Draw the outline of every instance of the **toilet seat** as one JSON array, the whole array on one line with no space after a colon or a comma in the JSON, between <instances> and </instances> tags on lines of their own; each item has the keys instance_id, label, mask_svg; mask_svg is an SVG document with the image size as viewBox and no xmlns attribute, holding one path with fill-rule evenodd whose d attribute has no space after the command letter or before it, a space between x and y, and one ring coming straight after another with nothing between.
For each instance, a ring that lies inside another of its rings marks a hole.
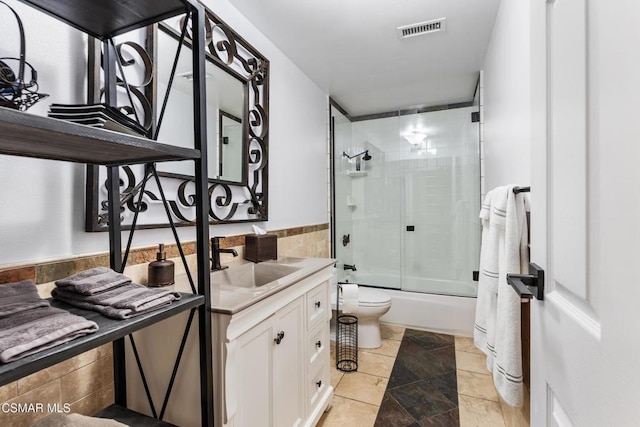
<instances>
[{"instance_id":1,"label":"toilet seat","mask_svg":"<svg viewBox=\"0 0 640 427\"><path fill-rule=\"evenodd\" d=\"M367 288L359 287L358 294L358 306L363 307L379 307L389 305L391 304L391 297L384 293ZM341 296L339 299L341 304L343 299Z\"/></svg>"}]
</instances>

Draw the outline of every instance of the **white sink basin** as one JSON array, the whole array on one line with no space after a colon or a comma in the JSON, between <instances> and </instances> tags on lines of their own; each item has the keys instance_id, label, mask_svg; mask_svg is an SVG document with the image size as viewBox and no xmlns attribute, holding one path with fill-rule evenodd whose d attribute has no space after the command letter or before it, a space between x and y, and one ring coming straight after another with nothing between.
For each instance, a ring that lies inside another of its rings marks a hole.
<instances>
[{"instance_id":1,"label":"white sink basin","mask_svg":"<svg viewBox=\"0 0 640 427\"><path fill-rule=\"evenodd\" d=\"M229 288L255 290L266 285L275 284L280 279L299 270L300 268L287 265L272 263L248 263L213 272L211 274L211 285L229 289Z\"/></svg>"}]
</instances>

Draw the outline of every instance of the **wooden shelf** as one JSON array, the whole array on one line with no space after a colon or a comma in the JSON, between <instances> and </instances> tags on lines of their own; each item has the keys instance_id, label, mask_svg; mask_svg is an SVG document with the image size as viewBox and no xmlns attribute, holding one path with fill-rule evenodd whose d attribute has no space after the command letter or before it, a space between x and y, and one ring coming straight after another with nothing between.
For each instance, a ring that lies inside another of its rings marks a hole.
<instances>
[{"instance_id":1,"label":"wooden shelf","mask_svg":"<svg viewBox=\"0 0 640 427\"><path fill-rule=\"evenodd\" d=\"M204 296L184 293L181 298L170 305L154 311L127 320L118 320L105 317L96 312L81 309L56 300L50 300L53 307L61 308L95 322L100 326L98 331L71 341L6 364L0 364L0 386L7 384L72 357L125 336L143 328L176 315L187 310L200 306L204 303Z\"/></svg>"},{"instance_id":2,"label":"wooden shelf","mask_svg":"<svg viewBox=\"0 0 640 427\"><path fill-rule=\"evenodd\" d=\"M98 417L111 419L122 423L129 426L142 427L176 427L175 425L142 414L128 409L119 405L114 404L106 408L94 416Z\"/></svg>"},{"instance_id":3,"label":"wooden shelf","mask_svg":"<svg viewBox=\"0 0 640 427\"><path fill-rule=\"evenodd\" d=\"M38 116L6 108L0 107L0 154L39 158L92 164L109 165L137 164L151 162L196 159L200 158L199 150L180 147L159 143L148 139L46 117Z\"/></svg>"},{"instance_id":4,"label":"wooden shelf","mask_svg":"<svg viewBox=\"0 0 640 427\"><path fill-rule=\"evenodd\" d=\"M133 1L111 0L21 0L22 2L58 19L79 30L99 39L106 39L184 13L190 9L194 8L197 3L191 0L137 0Z\"/></svg>"}]
</instances>

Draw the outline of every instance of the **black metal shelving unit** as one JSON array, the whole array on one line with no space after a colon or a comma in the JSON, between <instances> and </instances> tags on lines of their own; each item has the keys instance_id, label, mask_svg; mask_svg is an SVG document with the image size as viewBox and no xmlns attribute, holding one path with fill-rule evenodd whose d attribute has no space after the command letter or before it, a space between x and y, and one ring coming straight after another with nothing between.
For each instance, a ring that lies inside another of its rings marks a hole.
<instances>
[{"instance_id":1,"label":"black metal shelving unit","mask_svg":"<svg viewBox=\"0 0 640 427\"><path fill-rule=\"evenodd\" d=\"M198 160L202 157L200 150L184 148L160 143L147 139L73 123L67 121L34 115L6 108L0 107L0 121L2 128L0 135L0 153L4 154L63 161L96 164L111 166L182 160Z\"/></svg>"},{"instance_id":2,"label":"black metal shelving unit","mask_svg":"<svg viewBox=\"0 0 640 427\"><path fill-rule=\"evenodd\" d=\"M25 357L7 364L0 364L0 386L4 385L46 368L87 351L125 336L136 331L190 309L196 308L204 303L204 296L189 294L183 294L180 299L165 307L130 319L122 320L111 319L101 315L97 312L81 309L57 300L50 300L52 306L63 309L97 323L99 328L97 332L75 339L71 341Z\"/></svg>"},{"instance_id":3,"label":"black metal shelving unit","mask_svg":"<svg viewBox=\"0 0 640 427\"><path fill-rule=\"evenodd\" d=\"M197 285L191 280L193 294L183 294L181 299L170 306L129 320L110 320L96 313L78 309L58 302L53 303L98 323L101 329L96 333L4 365L0 365L0 386L106 343L113 342L115 404L101 412L99 416L114 418L133 425L170 425L159 420L155 420L127 409L125 351L124 338L128 335L135 350L132 333L145 327L188 310L190 314L165 400L168 400L190 326L197 310L198 316L202 426L213 425L212 335L211 330L208 245L209 237L208 213L209 209L207 167L205 84L205 16L203 7L194 0L103 0L99 1L55 0L19 0L103 42L106 104L114 105L116 98L116 58L112 37L179 15L189 15L192 23L191 34L193 46L194 148L189 149L158 143L152 140L84 126L0 107L0 154L107 166L109 198L109 247L111 268L121 272L127 259L122 257L120 213L119 165L142 164L155 172L155 162L185 160L192 160L195 164L195 200L197 243ZM142 380L146 382L141 364L137 359ZM152 412L156 415L156 411L149 399Z\"/></svg>"}]
</instances>

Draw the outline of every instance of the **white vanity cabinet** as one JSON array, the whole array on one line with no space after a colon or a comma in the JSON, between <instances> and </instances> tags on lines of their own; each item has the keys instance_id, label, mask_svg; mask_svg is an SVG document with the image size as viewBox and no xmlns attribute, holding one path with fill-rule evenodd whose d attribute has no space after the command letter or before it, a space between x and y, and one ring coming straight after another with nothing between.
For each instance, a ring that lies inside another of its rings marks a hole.
<instances>
[{"instance_id":1,"label":"white vanity cabinet","mask_svg":"<svg viewBox=\"0 0 640 427\"><path fill-rule=\"evenodd\" d=\"M305 426L314 426L328 405L333 392L330 382L329 323L331 314L329 299L329 280L331 276L331 268L326 268L235 314L213 313L214 339L214 387L216 425L243 427L270 426L274 427Z\"/></svg>"},{"instance_id":2,"label":"white vanity cabinet","mask_svg":"<svg viewBox=\"0 0 640 427\"><path fill-rule=\"evenodd\" d=\"M227 373L233 378L232 369L236 369L237 387L237 410L234 419L234 426L258 426L262 425L287 426L300 425L305 415L304 395L299 379L304 372L302 348L303 330L301 326L303 319L303 309L302 298L298 298L259 324L243 334L236 341L236 361L228 361ZM234 393L233 385L226 387L227 393Z\"/></svg>"}]
</instances>

